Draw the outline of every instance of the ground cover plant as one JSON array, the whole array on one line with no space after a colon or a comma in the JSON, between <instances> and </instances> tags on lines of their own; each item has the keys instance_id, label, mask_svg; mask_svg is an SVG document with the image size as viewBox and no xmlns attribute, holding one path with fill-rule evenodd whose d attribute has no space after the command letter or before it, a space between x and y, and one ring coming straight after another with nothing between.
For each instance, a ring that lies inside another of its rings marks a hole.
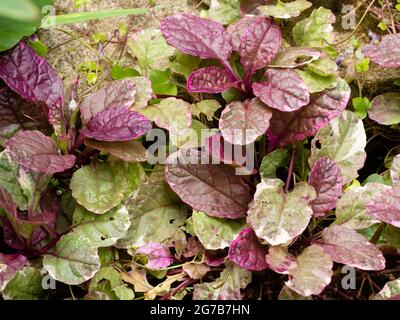
<instances>
[{"instance_id":1,"label":"ground cover plant","mask_svg":"<svg viewBox=\"0 0 400 320\"><path fill-rule=\"evenodd\" d=\"M399 140L400 106L399 79L389 79L388 73L377 81L378 91L368 84L372 72L396 72L400 67L399 3L395 1L338 1L333 5L318 1L295 0L291 1L233 0L190 1L190 6L172 13L160 13L161 1L144 1L143 7L86 12L92 1L70 1L78 14L65 13L54 18L41 16L44 6L58 5L50 1L14 1L0 10L0 43L0 292L2 299L173 300L189 299L234 300L246 299L317 300L345 299L400 300L400 153ZM89 50L91 57L73 65L72 75L57 69L59 60L50 60L54 51L72 44L76 50ZM89 32L76 22L128 15L112 32ZM355 15L345 15L358 21L350 31L342 32L342 6L354 7ZM67 36L67 40L53 47L46 44L46 34ZM155 26L145 27L138 22L140 17L155 20ZM11 33L5 29L11 20L21 26Z\"/></svg>"}]
</instances>

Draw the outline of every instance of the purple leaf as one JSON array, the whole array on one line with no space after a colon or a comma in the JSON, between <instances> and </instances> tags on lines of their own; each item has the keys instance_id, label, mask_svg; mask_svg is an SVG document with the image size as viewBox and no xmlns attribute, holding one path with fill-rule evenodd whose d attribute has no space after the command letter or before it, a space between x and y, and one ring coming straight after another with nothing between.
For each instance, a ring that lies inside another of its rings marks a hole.
<instances>
[{"instance_id":1,"label":"purple leaf","mask_svg":"<svg viewBox=\"0 0 400 320\"><path fill-rule=\"evenodd\" d=\"M76 160L74 155L62 155L58 154L58 149L56 143L50 138L38 131L20 131L6 142L6 149L12 159L17 162L23 167L31 170L37 172L51 174L58 172L62 172L74 166Z\"/></svg>"},{"instance_id":2,"label":"purple leaf","mask_svg":"<svg viewBox=\"0 0 400 320\"><path fill-rule=\"evenodd\" d=\"M239 265L243 268L248 270L259 271L265 270L268 266L265 258L268 251L267 247L261 244L252 229L248 227L241 231L235 240L233 240L229 248L229 259L233 262Z\"/></svg>"},{"instance_id":3,"label":"purple leaf","mask_svg":"<svg viewBox=\"0 0 400 320\"><path fill-rule=\"evenodd\" d=\"M142 254L148 257L148 261L146 266L152 269L162 269L168 267L174 260L168 248L164 247L159 243L149 243L139 248L135 252L135 254Z\"/></svg>"},{"instance_id":4,"label":"purple leaf","mask_svg":"<svg viewBox=\"0 0 400 320\"><path fill-rule=\"evenodd\" d=\"M242 145L246 145L254 142L257 138L265 133L269 126L269 121L272 116L271 112L258 98L251 100L246 100L243 102L236 101L231 103L222 111L219 123L219 128L225 140L233 144Z\"/></svg>"},{"instance_id":5,"label":"purple leaf","mask_svg":"<svg viewBox=\"0 0 400 320\"><path fill-rule=\"evenodd\" d=\"M28 260L27 259L26 257L20 254L13 254L7 255L0 253L0 292L4 289L9 280L11 280L17 272L23 268Z\"/></svg>"},{"instance_id":6,"label":"purple leaf","mask_svg":"<svg viewBox=\"0 0 400 320\"><path fill-rule=\"evenodd\" d=\"M371 243L363 236L354 230L350 229L345 226L339 225L332 225L322 231L322 237L323 243L319 245L324 249L324 251L330 255L333 261L364 270L381 270L385 269L385 259L382 253L375 245Z\"/></svg>"},{"instance_id":7,"label":"purple leaf","mask_svg":"<svg viewBox=\"0 0 400 320\"><path fill-rule=\"evenodd\" d=\"M198 151L193 149L181 149L181 150L169 156L167 160L167 165L165 170L166 180L175 193L186 203L195 209L206 213L211 216L234 219L246 216L248 204L251 200L250 190L248 186L241 177L235 174L235 169L229 166L221 164L220 165L210 164L210 158L207 153Z\"/></svg>"},{"instance_id":8,"label":"purple leaf","mask_svg":"<svg viewBox=\"0 0 400 320\"><path fill-rule=\"evenodd\" d=\"M377 64L383 67L390 68L395 68L400 67L400 34L390 34L382 37L382 39L380 43L376 45L366 44L362 49L362 53L367 57Z\"/></svg>"},{"instance_id":9,"label":"purple leaf","mask_svg":"<svg viewBox=\"0 0 400 320\"><path fill-rule=\"evenodd\" d=\"M124 107L129 108L134 104L136 95L136 84L133 80L129 79L122 79L124 80L113 81L112 83L96 92L91 94L85 98L78 108L80 108L82 121L84 124L88 123L93 116L97 113L109 108Z\"/></svg>"},{"instance_id":10,"label":"purple leaf","mask_svg":"<svg viewBox=\"0 0 400 320\"><path fill-rule=\"evenodd\" d=\"M289 274L289 271L297 266L296 258L292 254L288 253L287 248L280 246L271 246L266 257L266 261L272 270L278 273L285 274Z\"/></svg>"},{"instance_id":11,"label":"purple leaf","mask_svg":"<svg viewBox=\"0 0 400 320\"><path fill-rule=\"evenodd\" d=\"M366 213L371 216L379 220L390 224L396 227L400 228L400 191L398 187L394 187L386 188L385 189L374 193L371 200L367 203L366 208Z\"/></svg>"},{"instance_id":12,"label":"purple leaf","mask_svg":"<svg viewBox=\"0 0 400 320\"><path fill-rule=\"evenodd\" d=\"M246 158L242 156L245 151L245 147L243 146L232 145L232 144L226 141L220 133L218 133L211 136L207 137L205 142L204 149L208 154L215 158L220 159L223 163L228 164L236 165L237 166L241 166L245 165ZM235 148L239 147L241 152L235 152Z\"/></svg>"},{"instance_id":13,"label":"purple leaf","mask_svg":"<svg viewBox=\"0 0 400 320\"><path fill-rule=\"evenodd\" d=\"M228 26L227 31L231 36L233 50L238 51L241 43L241 39L243 35L254 21L264 19L256 16L246 15L235 23Z\"/></svg>"},{"instance_id":14,"label":"purple leaf","mask_svg":"<svg viewBox=\"0 0 400 320\"><path fill-rule=\"evenodd\" d=\"M228 70L218 67L206 67L193 72L188 79L187 84L187 92L194 92L217 93L222 92L232 87L236 87L236 80L234 76Z\"/></svg>"},{"instance_id":15,"label":"purple leaf","mask_svg":"<svg viewBox=\"0 0 400 320\"><path fill-rule=\"evenodd\" d=\"M309 92L307 87L303 81L294 70L287 69L279 70L271 69L266 72L265 78L266 82L260 83L254 83L253 86L254 94L259 97L262 101L270 107L285 112L290 112L295 111L308 104L310 100Z\"/></svg>"},{"instance_id":16,"label":"purple leaf","mask_svg":"<svg viewBox=\"0 0 400 320\"><path fill-rule=\"evenodd\" d=\"M311 202L314 217L322 217L327 212L333 209L342 191L342 181L340 168L328 157L322 157L315 162L313 167L311 170L308 182L311 186L313 186L317 193L317 198Z\"/></svg>"},{"instance_id":17,"label":"purple leaf","mask_svg":"<svg viewBox=\"0 0 400 320\"><path fill-rule=\"evenodd\" d=\"M212 20L200 18L196 16L187 14L177 14L177 15L166 17L161 22L161 31L169 44L178 49L182 52L188 54L198 56L204 59L218 59L225 62L228 60L232 52L232 48L230 35L226 31L223 25Z\"/></svg>"},{"instance_id":18,"label":"purple leaf","mask_svg":"<svg viewBox=\"0 0 400 320\"><path fill-rule=\"evenodd\" d=\"M205 254L205 262L208 266L215 267L221 266L225 261L226 257L225 255L220 255L214 254L208 251L206 251Z\"/></svg>"},{"instance_id":19,"label":"purple leaf","mask_svg":"<svg viewBox=\"0 0 400 320\"><path fill-rule=\"evenodd\" d=\"M271 62L280 49L282 41L282 34L277 24L273 20L261 17L254 20L246 29L246 30L241 37L241 41L239 49L240 59L241 63L244 67L247 79L258 70L264 67Z\"/></svg>"},{"instance_id":20,"label":"purple leaf","mask_svg":"<svg viewBox=\"0 0 400 320\"><path fill-rule=\"evenodd\" d=\"M5 54L0 56L0 76L11 89L29 101L37 103L41 102L45 104L49 107L59 104L63 97L63 83L54 70L43 58L36 54L34 50L23 42L20 43Z\"/></svg>"},{"instance_id":21,"label":"purple leaf","mask_svg":"<svg viewBox=\"0 0 400 320\"><path fill-rule=\"evenodd\" d=\"M275 138L279 141L279 145L283 147L293 142L300 141L316 134L318 130L326 126L330 120L337 116L345 109L349 99L351 90L346 81L338 80L338 86L334 89L311 95L309 104L298 111L290 113L274 110L270 123L270 131Z\"/></svg>"},{"instance_id":22,"label":"purple leaf","mask_svg":"<svg viewBox=\"0 0 400 320\"><path fill-rule=\"evenodd\" d=\"M116 141L128 141L139 137L147 133L152 127L151 121L136 111L130 111L127 107L117 108L110 107L100 112L96 113L87 125L86 129L81 130L81 134L88 138L92 138L101 141L115 142Z\"/></svg>"},{"instance_id":23,"label":"purple leaf","mask_svg":"<svg viewBox=\"0 0 400 320\"><path fill-rule=\"evenodd\" d=\"M47 119L47 113L41 108L33 105L10 89L8 87L0 85L0 138L11 138L19 129L37 129L44 132L49 132L49 127Z\"/></svg>"}]
</instances>

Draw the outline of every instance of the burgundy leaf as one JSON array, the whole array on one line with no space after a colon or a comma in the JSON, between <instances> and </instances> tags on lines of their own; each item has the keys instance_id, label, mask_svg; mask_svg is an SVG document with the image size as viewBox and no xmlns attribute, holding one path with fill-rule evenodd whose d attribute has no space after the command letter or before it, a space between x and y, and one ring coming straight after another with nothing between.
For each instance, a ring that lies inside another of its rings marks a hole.
<instances>
[{"instance_id":1,"label":"burgundy leaf","mask_svg":"<svg viewBox=\"0 0 400 320\"><path fill-rule=\"evenodd\" d=\"M246 29L242 36L239 51L241 64L243 65L246 74L248 78L258 70L264 67L271 62L280 49L282 41L282 35L278 25L271 19L259 17L260 18L254 20Z\"/></svg>"},{"instance_id":2,"label":"burgundy leaf","mask_svg":"<svg viewBox=\"0 0 400 320\"><path fill-rule=\"evenodd\" d=\"M225 255L218 255L217 253L213 253L209 251L206 251L204 257L205 255L205 262L208 266L215 267L222 266L220 265L224 264L226 257Z\"/></svg>"},{"instance_id":3,"label":"burgundy leaf","mask_svg":"<svg viewBox=\"0 0 400 320\"><path fill-rule=\"evenodd\" d=\"M239 234L235 240L233 240L229 248L229 259L233 262L237 264L241 267L245 269L256 271L262 271L268 267L265 256L268 252L267 246L262 245L258 240L253 230L249 227L242 230Z\"/></svg>"},{"instance_id":4,"label":"burgundy leaf","mask_svg":"<svg viewBox=\"0 0 400 320\"><path fill-rule=\"evenodd\" d=\"M390 34L382 37L382 39L380 43L376 45L366 44L362 49L362 53L367 57L377 64L383 67L389 68L393 68L400 67L400 34Z\"/></svg>"},{"instance_id":5,"label":"burgundy leaf","mask_svg":"<svg viewBox=\"0 0 400 320\"><path fill-rule=\"evenodd\" d=\"M38 131L20 131L6 142L6 148L12 159L20 164L21 166L36 172L51 174L58 172L62 172L70 168L74 165L76 160L74 155L62 155L58 154L58 149L56 143L50 138Z\"/></svg>"},{"instance_id":6,"label":"burgundy leaf","mask_svg":"<svg viewBox=\"0 0 400 320\"><path fill-rule=\"evenodd\" d=\"M227 62L232 52L231 37L226 31L223 25L212 20L200 18L196 16L187 14L177 14L177 15L166 17L161 22L161 31L169 44L178 49L182 52L188 54L198 56L204 59L217 59Z\"/></svg>"},{"instance_id":7,"label":"burgundy leaf","mask_svg":"<svg viewBox=\"0 0 400 320\"><path fill-rule=\"evenodd\" d=\"M217 93L222 92L232 87L236 87L236 80L234 76L228 70L218 67L206 67L193 72L188 79L187 84L187 92L194 92Z\"/></svg>"},{"instance_id":8,"label":"burgundy leaf","mask_svg":"<svg viewBox=\"0 0 400 320\"><path fill-rule=\"evenodd\" d=\"M323 244L320 244L324 251L330 255L333 261L364 270L381 270L385 269L385 259L382 253L375 245L371 243L363 236L356 231L348 228L342 225L333 225L322 231L322 236Z\"/></svg>"},{"instance_id":9,"label":"burgundy leaf","mask_svg":"<svg viewBox=\"0 0 400 320\"><path fill-rule=\"evenodd\" d=\"M8 281L12 279L16 273L24 267L27 262L28 261L26 257L20 254L13 254L7 255L0 253L0 292L2 291L8 282Z\"/></svg>"},{"instance_id":10,"label":"burgundy leaf","mask_svg":"<svg viewBox=\"0 0 400 320\"><path fill-rule=\"evenodd\" d=\"M272 116L271 110L266 107L258 98L250 100L245 100L244 102L236 101L233 102L224 109L219 120L219 127L225 140L233 144L242 145L246 145L254 142L257 138L265 133L269 126L269 121Z\"/></svg>"},{"instance_id":11,"label":"burgundy leaf","mask_svg":"<svg viewBox=\"0 0 400 320\"><path fill-rule=\"evenodd\" d=\"M20 43L5 54L0 56L0 76L10 88L29 101L38 103L41 102L45 104L49 107L61 103L63 96L63 83L54 70L43 58L36 54L34 50L23 42Z\"/></svg>"},{"instance_id":12,"label":"burgundy leaf","mask_svg":"<svg viewBox=\"0 0 400 320\"><path fill-rule=\"evenodd\" d=\"M308 183L313 186L317 193L317 198L311 202L314 217L322 217L327 212L333 209L342 191L342 181L340 168L328 157L322 157L315 162L313 167L311 170Z\"/></svg>"},{"instance_id":13,"label":"burgundy leaf","mask_svg":"<svg viewBox=\"0 0 400 320\"><path fill-rule=\"evenodd\" d=\"M290 112L295 111L308 104L310 100L309 92L307 87L303 81L294 70L287 69L281 70L271 69L266 71L266 82L260 83L254 83L253 86L254 94L259 97L262 101L270 107L285 112Z\"/></svg>"},{"instance_id":14,"label":"burgundy leaf","mask_svg":"<svg viewBox=\"0 0 400 320\"><path fill-rule=\"evenodd\" d=\"M102 111L108 108L123 107L129 108L134 104L136 95L136 84L133 80L129 79L124 79L122 80L114 81L107 86L102 88L98 91L87 96L79 106L81 113L82 122L85 124L97 113Z\"/></svg>"},{"instance_id":15,"label":"burgundy leaf","mask_svg":"<svg viewBox=\"0 0 400 320\"><path fill-rule=\"evenodd\" d=\"M41 108L33 105L10 89L8 87L0 85L0 138L11 138L19 129L37 129L45 132L49 132L49 126L47 120L47 113Z\"/></svg>"},{"instance_id":16,"label":"burgundy leaf","mask_svg":"<svg viewBox=\"0 0 400 320\"><path fill-rule=\"evenodd\" d=\"M247 15L246 15L235 23L228 26L227 31L231 36L233 50L238 51L239 51L242 36L247 30L252 23L263 18L255 16Z\"/></svg>"},{"instance_id":17,"label":"burgundy leaf","mask_svg":"<svg viewBox=\"0 0 400 320\"><path fill-rule=\"evenodd\" d=\"M308 105L297 111L290 113L274 110L270 123L270 132L279 143L280 146L283 147L293 142L300 141L316 134L318 130L326 126L330 120L337 116L345 109L349 99L351 90L346 81L339 79L338 86L334 89L311 95L310 102Z\"/></svg>"},{"instance_id":18,"label":"burgundy leaf","mask_svg":"<svg viewBox=\"0 0 400 320\"><path fill-rule=\"evenodd\" d=\"M391 187L374 193L371 200L367 203L366 208L366 213L375 218L379 220L390 224L396 227L400 228L400 191L398 187Z\"/></svg>"},{"instance_id":19,"label":"burgundy leaf","mask_svg":"<svg viewBox=\"0 0 400 320\"><path fill-rule=\"evenodd\" d=\"M117 108L111 107L95 114L94 116L89 122L86 129L81 130L81 134L88 138L92 138L101 141L115 142L116 141L128 141L139 137L147 133L152 127L150 120L149 120L141 114L135 111L130 111L127 107Z\"/></svg>"},{"instance_id":20,"label":"burgundy leaf","mask_svg":"<svg viewBox=\"0 0 400 320\"><path fill-rule=\"evenodd\" d=\"M248 186L241 177L235 174L235 168L221 164L219 165L211 164L211 159L207 153L198 151L193 149L182 149L168 157L165 172L167 182L177 195L186 203L196 210L202 211L211 216L234 219L246 216L248 204L251 200L250 190Z\"/></svg>"}]
</instances>

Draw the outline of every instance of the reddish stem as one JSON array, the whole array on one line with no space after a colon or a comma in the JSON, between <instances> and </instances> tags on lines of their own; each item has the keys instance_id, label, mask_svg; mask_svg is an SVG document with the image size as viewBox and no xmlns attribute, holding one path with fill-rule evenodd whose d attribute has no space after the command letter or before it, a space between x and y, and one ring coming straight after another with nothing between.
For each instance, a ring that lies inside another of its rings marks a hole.
<instances>
[{"instance_id":1,"label":"reddish stem","mask_svg":"<svg viewBox=\"0 0 400 320\"><path fill-rule=\"evenodd\" d=\"M292 146L292 150L290 164L289 166L287 178L284 191L286 192L284 193L288 193L291 180L291 179L293 172L294 160L295 154L295 150L294 146Z\"/></svg>"}]
</instances>

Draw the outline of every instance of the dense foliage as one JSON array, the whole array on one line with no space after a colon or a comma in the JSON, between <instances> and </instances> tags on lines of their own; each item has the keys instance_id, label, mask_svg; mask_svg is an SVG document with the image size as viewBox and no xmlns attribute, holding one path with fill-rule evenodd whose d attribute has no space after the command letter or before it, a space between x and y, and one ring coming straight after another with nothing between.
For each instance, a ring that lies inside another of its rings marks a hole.
<instances>
[{"instance_id":1,"label":"dense foliage","mask_svg":"<svg viewBox=\"0 0 400 320\"><path fill-rule=\"evenodd\" d=\"M112 65L110 81L84 93L79 90L79 75L67 88L55 69L27 42L10 43L0 57L0 226L0 293L4 299L207 299L400 299L400 147L396 145L385 155L367 154L366 147L370 140L368 125L384 136L386 129L398 138L400 118L400 94L397 90L369 98L363 95L363 81L370 63L385 68L400 68L400 34L386 28L381 38L364 44L354 37L351 55L355 77L352 82L338 76L343 59L335 49L334 15L328 8L314 6L306 0L286 2L216 0L198 16L184 13L162 18L160 27L138 31L124 38L135 66ZM357 290L342 289L342 266L355 267ZM98 83L99 66L89 64L79 69L89 84ZM385 158L384 168L376 172L365 166L367 157L377 161ZM283 24L296 18L291 33L282 31ZM93 46L103 46L102 34L95 34ZM55 291L42 285L55 279Z\"/></svg>"}]
</instances>

